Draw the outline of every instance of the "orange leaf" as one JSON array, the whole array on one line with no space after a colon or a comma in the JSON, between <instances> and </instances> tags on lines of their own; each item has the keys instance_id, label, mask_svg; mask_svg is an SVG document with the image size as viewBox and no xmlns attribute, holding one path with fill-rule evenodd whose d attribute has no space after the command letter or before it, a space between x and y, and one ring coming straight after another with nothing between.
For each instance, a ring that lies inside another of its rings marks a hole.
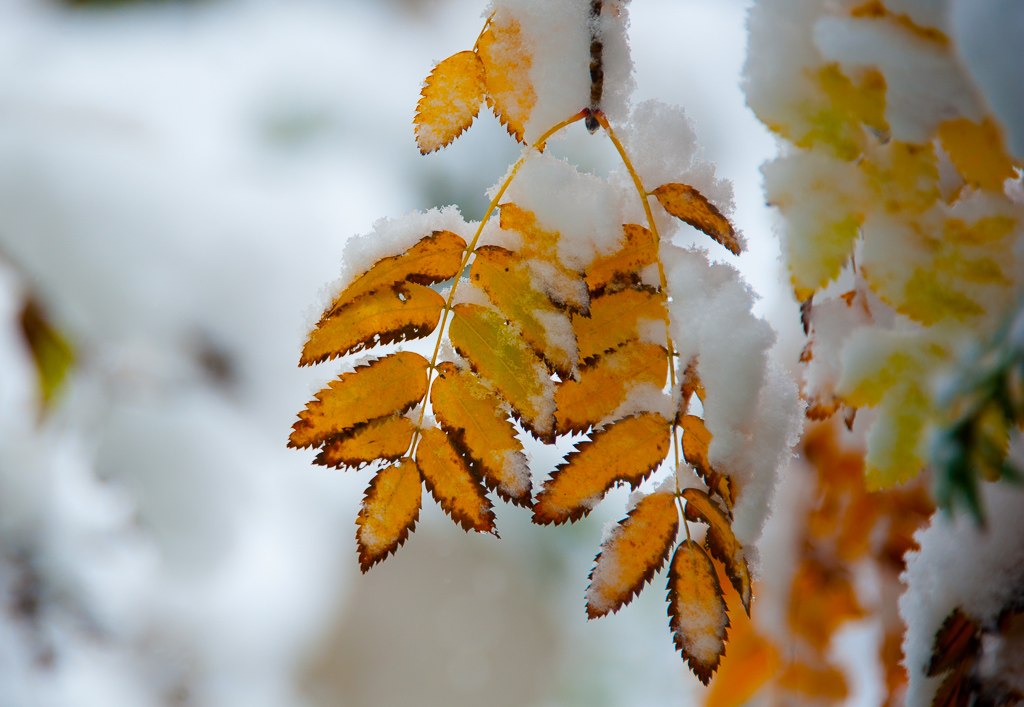
<instances>
[{"instance_id":1,"label":"orange leaf","mask_svg":"<svg viewBox=\"0 0 1024 707\"><path fill-rule=\"evenodd\" d=\"M434 231L401 255L380 259L366 272L355 279L334 301L323 319L330 317L336 311L363 296L405 281L428 285L450 279L459 274L466 247L464 239L449 231Z\"/></svg>"},{"instance_id":2,"label":"orange leaf","mask_svg":"<svg viewBox=\"0 0 1024 707\"><path fill-rule=\"evenodd\" d=\"M939 126L938 135L940 141L957 170L968 184L984 189L1002 192L1004 180L1015 176L1013 160L1007 154L999 127L992 118L988 117L978 124L964 118L944 122Z\"/></svg>"},{"instance_id":3,"label":"orange leaf","mask_svg":"<svg viewBox=\"0 0 1024 707\"><path fill-rule=\"evenodd\" d=\"M482 384L475 375L458 371L452 363L446 362L438 366L439 377L435 380L431 392L431 404L438 423L448 434L450 440L482 477L487 486L495 489L500 497L520 505L532 506L531 481L526 456L499 398Z\"/></svg>"},{"instance_id":4,"label":"orange leaf","mask_svg":"<svg viewBox=\"0 0 1024 707\"><path fill-rule=\"evenodd\" d=\"M975 698L975 686L970 674L969 668L971 664L965 664L958 667L947 675L936 691L930 707L969 707L976 703ZM1010 702L1006 704L1014 704Z\"/></svg>"},{"instance_id":5,"label":"orange leaf","mask_svg":"<svg viewBox=\"0 0 1024 707\"><path fill-rule=\"evenodd\" d=\"M588 618L592 619L616 612L631 601L662 567L678 533L679 521L674 496L666 493L654 493L643 498L603 543L590 576L591 583L586 592Z\"/></svg>"},{"instance_id":6,"label":"orange leaf","mask_svg":"<svg viewBox=\"0 0 1024 707\"><path fill-rule=\"evenodd\" d=\"M500 12L490 19L489 27L481 35L478 41L477 51L484 67L488 104L498 119L519 142L523 142L524 127L536 101L536 95L529 77L532 63L532 51L521 34L519 22L506 12Z\"/></svg>"},{"instance_id":7,"label":"orange leaf","mask_svg":"<svg viewBox=\"0 0 1024 707\"><path fill-rule=\"evenodd\" d=\"M504 317L497 313L475 304L460 304L453 308L454 317L449 329L449 338L456 351L468 360L472 369L493 385L497 393L512 406L513 413L529 431L542 440L552 440L553 416L553 387L549 375L537 356L525 343L514 328L508 326Z\"/></svg>"},{"instance_id":8,"label":"orange leaf","mask_svg":"<svg viewBox=\"0 0 1024 707\"><path fill-rule=\"evenodd\" d=\"M526 342L564 379L570 376L576 362L576 352L574 342L565 339L557 329L560 320L564 320L564 329L568 332L571 328L568 318L544 293L535 288L529 269L518 255L508 250L495 246L482 246L476 250L470 276L472 281L480 286L503 314L518 325Z\"/></svg>"},{"instance_id":9,"label":"orange leaf","mask_svg":"<svg viewBox=\"0 0 1024 707\"><path fill-rule=\"evenodd\" d=\"M700 230L724 246L735 255L739 255L743 249L743 244L728 220L708 199L691 186L683 184L665 184L652 191L667 212Z\"/></svg>"},{"instance_id":10,"label":"orange leaf","mask_svg":"<svg viewBox=\"0 0 1024 707\"><path fill-rule=\"evenodd\" d=\"M573 329L576 334L579 351L579 360L583 362L595 359L602 354L632 340L639 338L638 325L641 320L665 321L666 315L663 294L646 289L628 289L594 298L590 301L590 316L573 315Z\"/></svg>"},{"instance_id":11,"label":"orange leaf","mask_svg":"<svg viewBox=\"0 0 1024 707\"><path fill-rule=\"evenodd\" d=\"M361 568L363 572L396 551L414 528L419 515L422 494L420 474L415 462L407 458L377 473L369 485L356 521L357 527L356 537Z\"/></svg>"},{"instance_id":12,"label":"orange leaf","mask_svg":"<svg viewBox=\"0 0 1024 707\"><path fill-rule=\"evenodd\" d=\"M691 669L701 682L706 686L717 668L725 650L726 630L729 626L726 603L712 561L699 545L687 539L678 545L670 565L668 583L668 593L670 624L676 647L686 659Z\"/></svg>"},{"instance_id":13,"label":"orange leaf","mask_svg":"<svg viewBox=\"0 0 1024 707\"><path fill-rule=\"evenodd\" d=\"M448 145L470 126L477 115L486 92L484 65L474 51L462 51L437 64L427 78L417 105L414 123L417 144L422 154L428 154Z\"/></svg>"},{"instance_id":14,"label":"orange leaf","mask_svg":"<svg viewBox=\"0 0 1024 707\"><path fill-rule=\"evenodd\" d=\"M558 387L555 394L556 412L556 429L559 434L584 431L612 413L623 403L629 389L644 383L660 388L664 385L667 374L668 359L665 347L631 341L618 350L599 359L595 365L579 370L579 381L567 380Z\"/></svg>"},{"instance_id":15,"label":"orange leaf","mask_svg":"<svg viewBox=\"0 0 1024 707\"><path fill-rule=\"evenodd\" d=\"M711 555L722 562L728 577L739 595L746 613L750 615L751 591L751 580L748 565L744 555L743 547L736 538L732 530L729 518L715 502L703 491L693 488L689 488L682 491L682 498L687 501L684 511L687 520L706 523L708 527L706 542Z\"/></svg>"},{"instance_id":16,"label":"orange leaf","mask_svg":"<svg viewBox=\"0 0 1024 707\"><path fill-rule=\"evenodd\" d=\"M313 364L379 345L405 340L421 338L433 332L439 322L445 302L441 295L427 287L411 283L403 283L390 288L386 288L362 297L324 317L315 327L304 346L300 360L300 366Z\"/></svg>"},{"instance_id":17,"label":"orange leaf","mask_svg":"<svg viewBox=\"0 0 1024 707\"><path fill-rule=\"evenodd\" d=\"M587 515L616 482L627 482L635 489L664 459L670 445L670 423L658 414L645 413L632 417L628 417L592 434L589 440L576 445L576 450L568 455L565 462L556 468L538 496L534 509L534 522L540 524L573 522Z\"/></svg>"},{"instance_id":18,"label":"orange leaf","mask_svg":"<svg viewBox=\"0 0 1024 707\"><path fill-rule=\"evenodd\" d=\"M635 276L641 269L658 261L658 242L650 230L637 224L625 224L623 227L625 235L625 244L621 249L609 255L595 259L586 271L586 283L592 293L600 291L609 284L616 282L635 284Z\"/></svg>"},{"instance_id":19,"label":"orange leaf","mask_svg":"<svg viewBox=\"0 0 1024 707\"><path fill-rule=\"evenodd\" d=\"M981 636L978 624L965 615L958 606L946 618L936 634L933 644L931 657L927 671L927 676L932 677L957 667L966 661L975 658L981 647Z\"/></svg>"},{"instance_id":20,"label":"orange leaf","mask_svg":"<svg viewBox=\"0 0 1024 707\"><path fill-rule=\"evenodd\" d=\"M687 365L687 366L681 377L681 388L683 400L687 404L694 393L703 402L706 396L706 393L697 371L695 359ZM683 413L685 416L685 408L681 406Z\"/></svg>"},{"instance_id":21,"label":"orange leaf","mask_svg":"<svg viewBox=\"0 0 1024 707\"><path fill-rule=\"evenodd\" d=\"M852 585L844 572L838 568L827 568L815 559L805 558L793 579L789 607L789 622L794 632L805 637L818 652L825 651L835 630L847 620L862 618L863 614Z\"/></svg>"},{"instance_id":22,"label":"orange leaf","mask_svg":"<svg viewBox=\"0 0 1024 707\"><path fill-rule=\"evenodd\" d=\"M756 692L778 672L780 659L776 647L756 632L749 619L728 600L731 620L728 647L708 691L704 707L740 707L749 702Z\"/></svg>"},{"instance_id":23,"label":"orange leaf","mask_svg":"<svg viewBox=\"0 0 1024 707\"><path fill-rule=\"evenodd\" d=\"M814 697L836 702L844 700L848 694L848 689L845 677L842 672L831 666L819 667L812 667L802 663L794 663L787 666L778 677L778 683L780 687Z\"/></svg>"},{"instance_id":24,"label":"orange leaf","mask_svg":"<svg viewBox=\"0 0 1024 707\"><path fill-rule=\"evenodd\" d=\"M421 440L416 451L417 462L423 479L427 487L442 508L467 531L472 529L482 532L494 532L494 514L483 485L472 473L465 461L451 445L446 434L437 428L431 428L423 431Z\"/></svg>"},{"instance_id":25,"label":"orange leaf","mask_svg":"<svg viewBox=\"0 0 1024 707\"><path fill-rule=\"evenodd\" d=\"M429 362L421 355L410 352L398 352L342 375L319 392L300 414L289 438L289 447L298 448L321 445L335 437L347 433L357 426L374 419L407 411L423 399L427 391Z\"/></svg>"},{"instance_id":26,"label":"orange leaf","mask_svg":"<svg viewBox=\"0 0 1024 707\"><path fill-rule=\"evenodd\" d=\"M675 423L683 428L682 447L685 461L691 464L709 487L713 491L724 501L730 513L735 503L735 496L736 492L731 481L727 475L718 472L712 468L708 459L708 446L712 437L701 418L691 415L685 415Z\"/></svg>"},{"instance_id":27,"label":"orange leaf","mask_svg":"<svg viewBox=\"0 0 1024 707\"><path fill-rule=\"evenodd\" d=\"M359 426L349 433L333 439L329 441L315 459L316 464L337 468L356 468L377 460L396 461L408 451L416 425L409 418L399 415L374 420Z\"/></svg>"}]
</instances>

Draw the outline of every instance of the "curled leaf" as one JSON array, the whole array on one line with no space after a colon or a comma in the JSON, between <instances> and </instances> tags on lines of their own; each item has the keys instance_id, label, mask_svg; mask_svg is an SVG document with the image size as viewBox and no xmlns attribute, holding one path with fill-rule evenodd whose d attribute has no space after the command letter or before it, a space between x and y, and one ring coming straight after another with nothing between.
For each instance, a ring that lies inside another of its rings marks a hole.
<instances>
[{"instance_id":1,"label":"curled leaf","mask_svg":"<svg viewBox=\"0 0 1024 707\"><path fill-rule=\"evenodd\" d=\"M437 428L431 428L423 431L421 440L416 451L416 458L424 483L442 508L467 531L471 529L481 532L493 532L495 517L483 486L457 451L450 443L446 434Z\"/></svg>"},{"instance_id":2,"label":"curled leaf","mask_svg":"<svg viewBox=\"0 0 1024 707\"><path fill-rule=\"evenodd\" d=\"M750 616L751 590L751 579L748 564L744 555L743 547L736 538L732 530L730 519L714 501L703 491L693 488L689 488L682 491L682 498L687 502L684 511L687 520L706 523L708 527L706 543L711 555L723 563L727 576L739 595L746 613Z\"/></svg>"},{"instance_id":3,"label":"curled leaf","mask_svg":"<svg viewBox=\"0 0 1024 707\"><path fill-rule=\"evenodd\" d=\"M357 530L356 536L361 568L364 573L377 563L396 551L415 527L421 505L422 491L420 473L415 462L407 458L377 473L368 487L356 522Z\"/></svg>"},{"instance_id":4,"label":"curled leaf","mask_svg":"<svg viewBox=\"0 0 1024 707\"><path fill-rule=\"evenodd\" d=\"M288 447L299 448L321 445L335 437L346 434L357 426L374 419L404 412L420 402L427 392L429 362L421 355L410 352L398 352L365 365L341 376L319 392L300 414L289 438Z\"/></svg>"},{"instance_id":5,"label":"curled leaf","mask_svg":"<svg viewBox=\"0 0 1024 707\"><path fill-rule=\"evenodd\" d=\"M743 249L743 244L728 220L711 202L692 186L681 184L670 183L661 186L651 192L669 213L703 232L722 245L735 255L739 255Z\"/></svg>"},{"instance_id":6,"label":"curled leaf","mask_svg":"<svg viewBox=\"0 0 1024 707\"><path fill-rule=\"evenodd\" d=\"M555 470L538 495L533 517L534 523L543 524L573 522L587 515L616 482L625 482L635 488L663 461L670 445L670 422L661 416L651 412L628 417L592 434L590 440L580 443Z\"/></svg>"},{"instance_id":7,"label":"curled leaf","mask_svg":"<svg viewBox=\"0 0 1024 707\"><path fill-rule=\"evenodd\" d=\"M676 538L679 522L675 499L671 494L656 493L644 497L617 526L603 543L590 576L591 583L586 592L588 618L596 618L618 610L632 600L663 565Z\"/></svg>"},{"instance_id":8,"label":"curled leaf","mask_svg":"<svg viewBox=\"0 0 1024 707\"><path fill-rule=\"evenodd\" d=\"M428 154L448 145L470 126L477 115L486 92L484 65L475 51L462 51L437 64L427 78L417 105L414 121L416 140L421 154Z\"/></svg>"},{"instance_id":9,"label":"curled leaf","mask_svg":"<svg viewBox=\"0 0 1024 707\"><path fill-rule=\"evenodd\" d=\"M682 654L693 672L703 684L707 685L718 666L725 651L726 630L729 626L726 604L712 561L700 546L689 539L678 544L669 568L668 593L670 624L676 647Z\"/></svg>"},{"instance_id":10,"label":"curled leaf","mask_svg":"<svg viewBox=\"0 0 1024 707\"><path fill-rule=\"evenodd\" d=\"M416 426L409 418L399 415L394 415L389 417L373 420L357 427L349 433L337 437L326 443L315 460L316 464L337 468L356 468L378 460L395 461L401 457L408 451Z\"/></svg>"}]
</instances>

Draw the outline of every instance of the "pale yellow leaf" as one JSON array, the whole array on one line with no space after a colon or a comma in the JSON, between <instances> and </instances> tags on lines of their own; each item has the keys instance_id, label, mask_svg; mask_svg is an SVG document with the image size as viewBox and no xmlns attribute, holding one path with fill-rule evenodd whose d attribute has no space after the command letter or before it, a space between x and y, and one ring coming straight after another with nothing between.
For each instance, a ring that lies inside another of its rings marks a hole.
<instances>
[{"instance_id":1,"label":"pale yellow leaf","mask_svg":"<svg viewBox=\"0 0 1024 707\"><path fill-rule=\"evenodd\" d=\"M422 493L420 473L415 462L407 458L377 473L368 487L356 522L357 528L356 538L359 551L359 561L363 572L396 551L414 528L419 515Z\"/></svg>"}]
</instances>

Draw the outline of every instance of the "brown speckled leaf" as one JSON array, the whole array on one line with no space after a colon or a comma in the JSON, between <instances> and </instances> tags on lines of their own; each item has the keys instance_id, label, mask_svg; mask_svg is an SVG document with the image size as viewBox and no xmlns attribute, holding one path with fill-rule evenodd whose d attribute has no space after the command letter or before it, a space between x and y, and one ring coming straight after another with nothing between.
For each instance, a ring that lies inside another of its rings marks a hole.
<instances>
[{"instance_id":1,"label":"brown speckled leaf","mask_svg":"<svg viewBox=\"0 0 1024 707\"><path fill-rule=\"evenodd\" d=\"M729 622L725 600L711 559L698 544L689 539L678 544L670 565L668 583L668 594L670 625L676 647L682 654L693 672L703 684L707 685L716 670L725 651L725 643Z\"/></svg>"},{"instance_id":2,"label":"brown speckled leaf","mask_svg":"<svg viewBox=\"0 0 1024 707\"><path fill-rule=\"evenodd\" d=\"M661 186L651 192L669 213L700 230L725 247L736 256L743 251L743 245L729 221L711 202L698 191L689 185L672 183Z\"/></svg>"}]
</instances>

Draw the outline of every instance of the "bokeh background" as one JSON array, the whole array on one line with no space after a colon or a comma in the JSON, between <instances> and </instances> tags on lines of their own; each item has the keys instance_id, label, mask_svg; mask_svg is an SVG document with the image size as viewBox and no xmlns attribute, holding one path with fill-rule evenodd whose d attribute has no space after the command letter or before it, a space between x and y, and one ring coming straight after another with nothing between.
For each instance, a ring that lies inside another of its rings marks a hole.
<instances>
[{"instance_id":1,"label":"bokeh background","mask_svg":"<svg viewBox=\"0 0 1024 707\"><path fill-rule=\"evenodd\" d=\"M422 80L436 61L471 46L482 25L483 0L208 0L110 3L0 0L0 705L194 706L395 705L689 705L701 689L672 648L660 580L621 614L587 623L581 597L604 524L621 516L625 493L614 492L592 517L567 529L535 528L522 508L499 507L501 538L465 535L428 502L417 531L395 557L361 577L354 553L354 519L369 476L312 466L312 452L284 448L294 415L337 368L297 369L298 352L326 285L337 277L346 238L369 231L374 220L453 202L477 219L486 205L484 194L520 151L489 113L449 149L425 158L415 148L411 121ZM707 157L736 185L737 221L751 247L736 263L762 298L756 309L780 330L779 360L796 361L798 317L779 276L778 251L757 168L777 147L744 103L739 77L745 56L745 0L634 0L629 11L639 101L652 97L682 105L694 120ZM25 303L31 300L73 351L74 364L55 400L43 409L37 372L21 326ZM551 150L599 173L612 164L609 147L577 126Z\"/></svg>"}]
</instances>

